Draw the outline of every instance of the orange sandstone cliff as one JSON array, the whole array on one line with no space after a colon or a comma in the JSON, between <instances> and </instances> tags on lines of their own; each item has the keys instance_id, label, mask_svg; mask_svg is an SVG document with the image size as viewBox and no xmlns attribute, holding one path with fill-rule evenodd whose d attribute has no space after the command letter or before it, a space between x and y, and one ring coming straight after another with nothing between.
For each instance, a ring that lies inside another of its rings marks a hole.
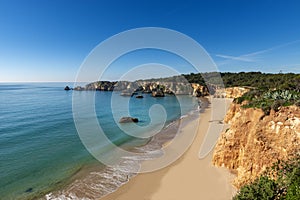
<instances>
[{"instance_id":1,"label":"orange sandstone cliff","mask_svg":"<svg viewBox=\"0 0 300 200\"><path fill-rule=\"evenodd\" d=\"M241 96L250 90L249 88L241 87L228 87L230 88L225 88L226 98L236 98Z\"/></svg>"},{"instance_id":2,"label":"orange sandstone cliff","mask_svg":"<svg viewBox=\"0 0 300 200\"><path fill-rule=\"evenodd\" d=\"M295 106L283 107L282 106L278 112L271 111L270 115L266 116L262 110L251 108L244 109L238 104L232 103L232 104L223 122L230 124L230 128L221 134L214 151L213 160L213 164L217 166L223 166L227 168L236 175L233 184L238 188L253 181L264 172L265 168L272 166L273 163L279 160L285 160L300 152L300 108Z\"/></svg>"},{"instance_id":3,"label":"orange sandstone cliff","mask_svg":"<svg viewBox=\"0 0 300 200\"><path fill-rule=\"evenodd\" d=\"M249 87L229 87L227 88L217 88L215 92L214 97L221 98L237 98L241 96L247 92L251 90L250 89Z\"/></svg>"}]
</instances>

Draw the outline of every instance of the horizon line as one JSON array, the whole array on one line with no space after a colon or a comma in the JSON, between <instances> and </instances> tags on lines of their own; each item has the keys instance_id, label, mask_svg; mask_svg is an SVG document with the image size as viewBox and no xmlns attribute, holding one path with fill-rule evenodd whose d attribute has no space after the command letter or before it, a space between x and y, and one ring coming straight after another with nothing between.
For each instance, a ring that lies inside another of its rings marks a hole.
<instances>
[{"instance_id":1,"label":"horizon line","mask_svg":"<svg viewBox=\"0 0 300 200\"><path fill-rule=\"evenodd\" d=\"M111 81L109 82L116 81L121 81L119 80L103 80L85 81L48 81L36 81L32 80L34 81L0 81L0 83L68 83L88 83L100 81ZM272 74L291 74L289 73L296 74L300 74L300 73L294 72L272 72L254 71L224 71L220 72L217 71L213 72L204 72L194 73L192 72L188 74L182 74L177 76L186 75L194 74L209 73L216 73L214 72L221 73L255 73ZM128 80L120 80L123 81L137 81L142 80L157 79L173 77L174 76L165 76L167 77L153 78L142 79Z\"/></svg>"}]
</instances>

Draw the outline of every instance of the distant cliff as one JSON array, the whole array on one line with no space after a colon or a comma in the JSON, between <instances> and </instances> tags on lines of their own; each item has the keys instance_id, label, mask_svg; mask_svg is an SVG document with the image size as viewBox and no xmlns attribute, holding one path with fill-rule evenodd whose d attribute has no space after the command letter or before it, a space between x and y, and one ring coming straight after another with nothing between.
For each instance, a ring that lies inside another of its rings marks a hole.
<instances>
[{"instance_id":1,"label":"distant cliff","mask_svg":"<svg viewBox=\"0 0 300 200\"><path fill-rule=\"evenodd\" d=\"M230 87L226 88L216 88L216 90L214 94L214 97L219 98L236 98L240 97L249 91L250 91L250 88L248 87Z\"/></svg>"},{"instance_id":2,"label":"distant cliff","mask_svg":"<svg viewBox=\"0 0 300 200\"><path fill-rule=\"evenodd\" d=\"M136 92L147 93L151 93L159 90L166 94L185 95L192 95L197 97L201 97L211 95L218 98L236 98L241 96L250 90L248 87L237 87L221 88L215 85L211 85L207 86L202 84L194 83L189 83L183 80L175 81L158 81L140 80L135 82L125 81L114 82L106 81L99 81L90 83L84 86L78 86L74 88L74 90L81 91L86 90L109 91L119 91L129 96ZM70 90L70 89L67 85L65 89Z\"/></svg>"},{"instance_id":3,"label":"distant cliff","mask_svg":"<svg viewBox=\"0 0 300 200\"><path fill-rule=\"evenodd\" d=\"M279 160L286 160L300 152L300 108L296 106L280 107L279 112L271 111L270 115L266 115L261 109L249 108L242 108L240 104L233 103L230 108L226 116L224 121L230 124L230 128L221 134L214 151L213 160L213 164L217 166L223 166L227 168L237 175L234 181L234 185L238 188L253 181L268 167L272 166L272 164Z\"/></svg>"},{"instance_id":4,"label":"distant cliff","mask_svg":"<svg viewBox=\"0 0 300 200\"><path fill-rule=\"evenodd\" d=\"M167 94L186 95L193 95L198 97L205 96L209 95L208 87L198 84L194 83L190 84L185 81L180 82L170 81L145 81L141 80L132 82L126 81L113 82L107 81L99 81L90 83L83 87L79 86L73 89L78 91L87 90L110 91L120 91L124 94L131 94L135 92L147 93L151 93L158 90L163 92ZM214 92L214 87L210 87L210 92Z\"/></svg>"}]
</instances>

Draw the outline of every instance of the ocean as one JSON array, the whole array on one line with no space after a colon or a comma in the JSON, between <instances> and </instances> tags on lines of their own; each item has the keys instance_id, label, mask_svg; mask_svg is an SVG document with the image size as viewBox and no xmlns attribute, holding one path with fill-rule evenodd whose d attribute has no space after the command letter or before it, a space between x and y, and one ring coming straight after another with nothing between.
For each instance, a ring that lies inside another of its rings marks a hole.
<instances>
[{"instance_id":1,"label":"ocean","mask_svg":"<svg viewBox=\"0 0 300 200\"><path fill-rule=\"evenodd\" d=\"M73 83L0 83L0 199L7 200L14 199L92 199L99 198L115 190L135 175L124 169L138 166L140 160L152 159L164 152L153 154L149 153L149 158L125 158L118 165L107 167L94 158L86 149L79 136L73 119L72 106L73 92L83 104L93 97L95 101L95 110L98 122L108 138L116 145L123 149L137 151L149 151L157 145L161 145L163 141L158 142L154 141L149 142L152 138L138 138L126 134L114 119L128 114L139 119L138 126L146 127L155 119L161 119L161 112L152 112L152 121L148 114L151 106L159 104L165 109L166 121L163 125L162 133L166 134L176 128L176 123L183 117L188 117L197 113L198 99L189 95L173 96L168 96L161 98L154 98L147 94L141 99L120 96L118 93L99 91L63 91L65 85L73 86ZM104 142L97 147L99 151L109 154L110 149L105 147L108 145ZM128 110L124 110L124 103L128 102ZM114 107L112 110L112 96L114 96Z\"/></svg>"}]
</instances>

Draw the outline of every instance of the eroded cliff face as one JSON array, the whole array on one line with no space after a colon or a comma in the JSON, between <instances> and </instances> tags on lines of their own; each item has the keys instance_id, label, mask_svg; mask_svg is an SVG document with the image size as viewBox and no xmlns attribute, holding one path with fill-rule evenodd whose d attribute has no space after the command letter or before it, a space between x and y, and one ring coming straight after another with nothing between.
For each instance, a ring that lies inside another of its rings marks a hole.
<instances>
[{"instance_id":1,"label":"eroded cliff face","mask_svg":"<svg viewBox=\"0 0 300 200\"><path fill-rule=\"evenodd\" d=\"M238 189L245 184L254 181L268 167L272 166L274 162L281 160L285 160L300 152L300 108L295 106L283 107L277 112L272 111L269 116L265 116L262 110L251 108L244 109L239 105L233 103L230 108L225 118L225 123L230 123L230 128L221 134L214 151L213 160L213 164L217 166L224 166L237 175L233 183Z\"/></svg>"},{"instance_id":2,"label":"eroded cliff face","mask_svg":"<svg viewBox=\"0 0 300 200\"><path fill-rule=\"evenodd\" d=\"M226 98L236 98L240 97L244 94L249 91L249 89L244 87L228 87L230 88L225 88Z\"/></svg>"},{"instance_id":3,"label":"eroded cliff face","mask_svg":"<svg viewBox=\"0 0 300 200\"><path fill-rule=\"evenodd\" d=\"M204 96L208 96L209 94L208 88L199 84L195 83L191 83L191 87L193 88L193 96L199 97Z\"/></svg>"},{"instance_id":4,"label":"eroded cliff face","mask_svg":"<svg viewBox=\"0 0 300 200\"><path fill-rule=\"evenodd\" d=\"M251 89L244 87L229 87L227 88L217 88L215 93L214 96L214 97L221 98L236 98L240 97Z\"/></svg>"},{"instance_id":5,"label":"eroded cliff face","mask_svg":"<svg viewBox=\"0 0 300 200\"><path fill-rule=\"evenodd\" d=\"M180 80L168 81L136 81L132 82L126 81L113 82L107 81L99 81L90 83L83 87L79 86L74 88L74 90L90 90L113 91L121 91L130 95L134 92L140 92L151 93L159 89L161 91L167 94L186 95L193 95L198 97L210 95L209 94L208 88L199 84L193 83L189 83L184 79Z\"/></svg>"}]
</instances>

